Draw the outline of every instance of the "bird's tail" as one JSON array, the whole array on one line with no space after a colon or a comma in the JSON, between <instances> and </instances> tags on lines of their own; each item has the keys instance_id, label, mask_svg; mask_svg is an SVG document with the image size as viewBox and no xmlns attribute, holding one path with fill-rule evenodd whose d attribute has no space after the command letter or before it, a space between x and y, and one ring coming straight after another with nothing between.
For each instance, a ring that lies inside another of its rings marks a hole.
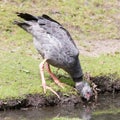
<instances>
[{"instance_id":1,"label":"bird's tail","mask_svg":"<svg viewBox=\"0 0 120 120\"><path fill-rule=\"evenodd\" d=\"M29 28L31 25L30 24L26 22L14 21L14 25L15 24L24 29L25 31L30 32L29 29Z\"/></svg>"},{"instance_id":2,"label":"bird's tail","mask_svg":"<svg viewBox=\"0 0 120 120\"><path fill-rule=\"evenodd\" d=\"M26 31L30 33L32 33L32 31L31 26L35 24L38 20L38 18L34 16L30 15L32 14L24 13L18 13L17 11L16 15L17 13L17 16L25 20L25 21L20 22L22 21L14 21L14 24L18 25L20 27Z\"/></svg>"},{"instance_id":3,"label":"bird's tail","mask_svg":"<svg viewBox=\"0 0 120 120\"><path fill-rule=\"evenodd\" d=\"M38 21L38 18L30 14L26 13L22 13L16 12L17 16L27 21Z\"/></svg>"}]
</instances>

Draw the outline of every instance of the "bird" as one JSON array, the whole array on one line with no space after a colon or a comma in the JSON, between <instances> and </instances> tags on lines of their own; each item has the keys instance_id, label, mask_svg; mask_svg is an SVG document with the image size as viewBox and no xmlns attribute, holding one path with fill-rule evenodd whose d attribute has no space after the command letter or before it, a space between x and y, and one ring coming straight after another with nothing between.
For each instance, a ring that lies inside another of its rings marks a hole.
<instances>
[{"instance_id":1,"label":"bird","mask_svg":"<svg viewBox=\"0 0 120 120\"><path fill-rule=\"evenodd\" d=\"M64 88L64 83L61 83L59 79L52 73L50 66L51 65L55 67L60 68L67 72L71 77L75 84L76 90L77 88L78 93L80 93L81 97L85 98L86 100L90 100L90 99L93 94L92 88L91 88L89 83L83 79L83 75L84 75L82 70L81 65L79 58L79 50L76 45L70 34L60 23L49 16L45 14L43 14L40 16L35 16L28 13L24 13L16 12L17 16L23 19L18 21L15 20L14 23L32 35L33 39L33 43L36 49L39 53L42 56L43 60L39 65L40 72L42 83L42 85L44 93L46 93L47 88L60 98L56 91L55 91L50 87L46 84L46 81L44 75L44 69L46 66L46 69L49 74L56 84L62 88Z\"/></svg>"}]
</instances>

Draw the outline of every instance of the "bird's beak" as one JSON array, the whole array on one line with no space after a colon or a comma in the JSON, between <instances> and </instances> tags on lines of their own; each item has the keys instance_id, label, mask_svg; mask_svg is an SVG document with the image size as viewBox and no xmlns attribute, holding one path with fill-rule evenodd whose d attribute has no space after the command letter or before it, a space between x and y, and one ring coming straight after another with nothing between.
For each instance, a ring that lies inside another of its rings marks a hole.
<instances>
[{"instance_id":1,"label":"bird's beak","mask_svg":"<svg viewBox=\"0 0 120 120\"><path fill-rule=\"evenodd\" d=\"M87 101L91 100L90 99L90 94L88 93L87 92L86 97Z\"/></svg>"}]
</instances>

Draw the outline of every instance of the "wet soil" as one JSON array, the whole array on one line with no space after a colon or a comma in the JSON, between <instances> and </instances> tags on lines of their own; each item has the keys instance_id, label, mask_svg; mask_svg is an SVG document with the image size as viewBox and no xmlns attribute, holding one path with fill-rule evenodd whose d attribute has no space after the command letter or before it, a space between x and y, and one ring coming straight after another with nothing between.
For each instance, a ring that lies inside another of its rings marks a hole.
<instances>
[{"instance_id":1,"label":"wet soil","mask_svg":"<svg viewBox=\"0 0 120 120\"><path fill-rule=\"evenodd\" d=\"M59 94L61 98L59 99L55 96L47 96L38 94L30 95L32 94L26 95L27 96L23 99L18 99L4 100L6 101L0 100L0 110L15 109L25 109L30 107L41 108L51 106L77 106L79 104L83 104L84 102L85 101L81 99L80 95L74 95L66 96L59 92L57 93ZM115 81L110 81L110 80L109 76L101 76L92 78L91 79L95 84L97 84L98 88L100 89L99 94L102 94L103 96L107 94L113 95L118 94L120 93L120 81L119 79ZM90 100L93 101L94 101L94 99ZM98 94L98 98L99 100L99 96Z\"/></svg>"}]
</instances>

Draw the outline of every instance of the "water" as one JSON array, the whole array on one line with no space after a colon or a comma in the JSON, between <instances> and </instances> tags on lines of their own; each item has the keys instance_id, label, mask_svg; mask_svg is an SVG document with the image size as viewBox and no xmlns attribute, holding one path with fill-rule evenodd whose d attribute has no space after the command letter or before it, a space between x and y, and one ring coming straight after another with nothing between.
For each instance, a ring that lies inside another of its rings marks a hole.
<instances>
[{"instance_id":1,"label":"water","mask_svg":"<svg viewBox=\"0 0 120 120\"><path fill-rule=\"evenodd\" d=\"M1 111L0 114L0 120L51 120L56 117L61 117L78 118L82 118L84 120L120 120L120 94L118 94L114 96L114 99L112 95L99 97L98 104L96 105L93 104L95 103L90 103L89 105L85 105L79 106L79 105L75 107L71 106L57 107L51 107L35 109L36 108L32 109L33 108L19 110L5 111Z\"/></svg>"}]
</instances>

